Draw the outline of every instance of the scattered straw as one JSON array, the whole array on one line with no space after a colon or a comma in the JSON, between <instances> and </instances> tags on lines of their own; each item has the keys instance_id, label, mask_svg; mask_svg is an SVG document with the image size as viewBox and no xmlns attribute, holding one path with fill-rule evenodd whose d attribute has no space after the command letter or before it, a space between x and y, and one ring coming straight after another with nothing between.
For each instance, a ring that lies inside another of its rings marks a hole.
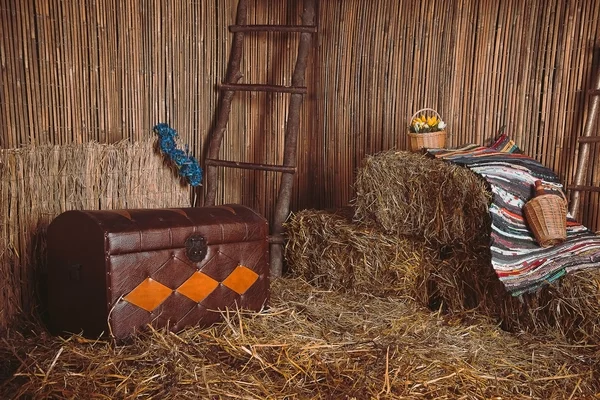
<instances>
[{"instance_id":1,"label":"scattered straw","mask_svg":"<svg viewBox=\"0 0 600 400\"><path fill-rule=\"evenodd\" d=\"M273 284L272 309L262 313L228 312L225 322L208 329L189 329L177 334L153 330L134 339L130 344L120 345L73 336L61 339L49 336L38 327L26 334L11 331L2 341L2 371L8 379L1 388L0 395L37 399L74 397L95 399L132 398L180 399L211 398L279 399L284 398L313 399L353 398L416 399L479 399L502 398L519 399L590 398L600 391L596 365L599 359L597 349L571 346L559 341L545 341L538 337L508 334L481 318L466 324L464 320L432 314L410 302L375 297L365 294L342 294L315 288L298 279L278 279Z\"/></svg>"}]
</instances>

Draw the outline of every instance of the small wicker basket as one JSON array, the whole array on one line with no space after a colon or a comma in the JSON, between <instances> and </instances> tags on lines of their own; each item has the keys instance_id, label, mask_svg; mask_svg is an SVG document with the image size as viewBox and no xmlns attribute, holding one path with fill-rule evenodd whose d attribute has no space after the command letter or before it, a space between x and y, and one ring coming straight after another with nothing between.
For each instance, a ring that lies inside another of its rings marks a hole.
<instances>
[{"instance_id":1,"label":"small wicker basket","mask_svg":"<svg viewBox=\"0 0 600 400\"><path fill-rule=\"evenodd\" d=\"M550 247L561 243L566 240L566 225L567 203L565 198L555 194L536 194L536 196L527 202L523 208L525 218L537 241L541 247ZM535 193L541 193L537 189ZM536 187L538 186L536 181Z\"/></svg>"},{"instance_id":2,"label":"small wicker basket","mask_svg":"<svg viewBox=\"0 0 600 400\"><path fill-rule=\"evenodd\" d=\"M445 148L446 138L446 130L441 130L441 131L418 133L408 131L408 136L410 140L410 150L414 152L420 151L421 149L428 148ZM440 115L436 110L429 108L426 108L419 110L409 119L409 125L419 113L428 112L435 114L440 120L442 119Z\"/></svg>"}]
</instances>

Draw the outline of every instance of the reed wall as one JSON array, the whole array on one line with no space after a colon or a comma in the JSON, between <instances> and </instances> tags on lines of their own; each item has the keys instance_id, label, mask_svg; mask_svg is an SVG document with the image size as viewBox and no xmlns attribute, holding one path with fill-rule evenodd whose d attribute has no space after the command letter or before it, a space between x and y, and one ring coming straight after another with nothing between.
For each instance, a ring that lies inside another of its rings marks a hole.
<instances>
[{"instance_id":1,"label":"reed wall","mask_svg":"<svg viewBox=\"0 0 600 400\"><path fill-rule=\"evenodd\" d=\"M355 173L365 155L392 148L407 148L406 125L412 113L425 106L437 109L448 124L450 146L472 143L488 144L503 125L524 151L555 170L567 184L573 179L578 135L582 134L589 99L586 94L594 67L600 63L600 2L589 0L412 1L408 0L321 0L318 15L319 33L315 38L306 79L310 93L303 104L297 175L292 209L336 207L346 205L353 197ZM89 202L67 203L52 194L46 200L28 196L36 185L67 198L79 182L97 181L108 166L96 155L127 138L127 149L147 149L153 139L152 126L166 121L180 133L181 142L202 160L218 103L217 84L223 79L231 40L228 25L234 22L237 0L150 0L146 1L0 0L0 129L2 209L19 210L37 206L31 202L46 201L52 211L35 213L16 223L15 216L2 216L3 237L20 238L2 248L2 269L23 270L35 228L68 207L169 206L183 199L178 180L157 158L142 168L157 168L152 174L166 173L160 182L161 197L150 200L144 193L148 180L133 188L133 179L116 186L129 201L112 203L98 201L99 189ZM222 151L224 159L273 163L281 162L287 95L246 93L236 97ZM261 34L248 36L242 68L245 83L290 84L297 40L281 34ZM242 202L271 217L279 177L273 173L227 170L220 173L219 202ZM301 2L294 0L250 0L248 23L300 23ZM72 178L36 174L37 164L89 154L86 146L95 146L95 156L88 155L88 168ZM600 230L600 198L594 193L583 197L580 219L594 230ZM2 304L14 302L17 309L25 300L13 283L3 281ZM593 148L588 184L600 184L600 148ZM19 157L21 176L16 178L7 163ZM121 164L123 175L140 168ZM119 157L138 157L120 148Z\"/></svg>"}]
</instances>

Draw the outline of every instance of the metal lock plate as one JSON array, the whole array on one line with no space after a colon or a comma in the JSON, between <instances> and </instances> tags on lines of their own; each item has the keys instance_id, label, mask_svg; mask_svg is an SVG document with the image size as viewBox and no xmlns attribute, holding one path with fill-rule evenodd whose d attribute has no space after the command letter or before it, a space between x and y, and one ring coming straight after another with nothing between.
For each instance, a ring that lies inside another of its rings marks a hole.
<instances>
[{"instance_id":1,"label":"metal lock plate","mask_svg":"<svg viewBox=\"0 0 600 400\"><path fill-rule=\"evenodd\" d=\"M207 253L207 243L205 238L199 234L193 234L186 239L185 244L186 251L186 255L189 260L193 262L197 262L202 261L205 257Z\"/></svg>"}]
</instances>

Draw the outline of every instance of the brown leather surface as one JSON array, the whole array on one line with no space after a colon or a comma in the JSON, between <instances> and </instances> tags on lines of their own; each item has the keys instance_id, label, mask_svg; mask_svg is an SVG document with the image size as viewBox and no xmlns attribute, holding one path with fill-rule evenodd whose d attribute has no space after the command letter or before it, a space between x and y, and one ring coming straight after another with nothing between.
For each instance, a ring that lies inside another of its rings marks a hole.
<instances>
[{"instance_id":1,"label":"brown leather surface","mask_svg":"<svg viewBox=\"0 0 600 400\"><path fill-rule=\"evenodd\" d=\"M148 324L177 331L191 324L209 325L221 319L219 311L228 307L259 310L267 303L269 298L268 227L266 220L249 208L239 205L173 209L99 211L68 211L58 216L48 228L49 313L53 331L81 332L90 337L111 331L116 338L124 338ZM207 250L203 259L195 262L190 259L185 247L186 239L198 233L206 240Z\"/></svg>"}]
</instances>

